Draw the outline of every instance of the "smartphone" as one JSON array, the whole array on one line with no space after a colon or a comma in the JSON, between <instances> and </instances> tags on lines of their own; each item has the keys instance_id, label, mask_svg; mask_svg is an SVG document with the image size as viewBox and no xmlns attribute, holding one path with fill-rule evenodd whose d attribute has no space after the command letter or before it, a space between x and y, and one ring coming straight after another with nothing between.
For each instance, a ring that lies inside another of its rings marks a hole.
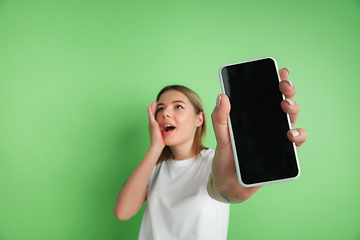
<instances>
[{"instance_id":1,"label":"smartphone","mask_svg":"<svg viewBox=\"0 0 360 240\"><path fill-rule=\"evenodd\" d=\"M287 138L287 133L291 128L290 116L281 109L281 102L286 98L279 90L280 77L276 60L270 57L224 65L220 70L220 80L223 93L229 97L231 106L228 122L237 175L240 184L245 187L250 187L280 182L297 179L300 175L300 168L295 144Z\"/></svg>"}]
</instances>

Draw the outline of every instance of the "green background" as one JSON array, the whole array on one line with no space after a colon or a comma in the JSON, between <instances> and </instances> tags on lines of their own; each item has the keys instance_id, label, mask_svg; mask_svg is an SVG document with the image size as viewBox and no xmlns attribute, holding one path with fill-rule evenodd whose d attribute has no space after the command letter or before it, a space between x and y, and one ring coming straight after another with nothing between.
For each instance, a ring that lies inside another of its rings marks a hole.
<instances>
[{"instance_id":1,"label":"green background","mask_svg":"<svg viewBox=\"0 0 360 240\"><path fill-rule=\"evenodd\" d=\"M228 239L360 239L359 136L360 109L359 105L360 31L360 1L351 0L337 1L193 1L156 1L74 0L50 1L0 0L0 240L32 239L36 240L91 239L137 239L144 208L128 222L117 221L112 210L118 190L145 153L149 144L146 108L163 86L170 84L183 84L197 92L203 100L208 121L220 90L218 71L222 65L269 56L276 58L280 68L287 67L290 71L290 78L297 88L296 101L301 105L301 113L297 126L308 130L308 141L298 151L302 174L298 180L266 186L245 203L231 206ZM205 145L214 148L216 143L210 121Z\"/></svg>"}]
</instances>

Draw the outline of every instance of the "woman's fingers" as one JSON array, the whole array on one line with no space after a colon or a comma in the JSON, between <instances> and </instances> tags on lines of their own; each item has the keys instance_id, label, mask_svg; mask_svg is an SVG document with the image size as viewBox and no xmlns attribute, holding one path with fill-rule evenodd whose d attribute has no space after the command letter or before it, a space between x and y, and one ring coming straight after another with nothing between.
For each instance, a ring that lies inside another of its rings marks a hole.
<instances>
[{"instance_id":1,"label":"woman's fingers","mask_svg":"<svg viewBox=\"0 0 360 240\"><path fill-rule=\"evenodd\" d=\"M294 99L296 92L296 88L290 80L284 79L286 80L282 80L279 84L279 88L282 94L283 93L285 96L285 98L290 99Z\"/></svg>"},{"instance_id":2,"label":"woman's fingers","mask_svg":"<svg viewBox=\"0 0 360 240\"><path fill-rule=\"evenodd\" d=\"M281 92L285 95L285 98L293 100L296 92L296 88L290 80L288 79L289 75L289 70L285 68L279 70L281 81L279 84L279 88Z\"/></svg>"},{"instance_id":3,"label":"woman's fingers","mask_svg":"<svg viewBox=\"0 0 360 240\"><path fill-rule=\"evenodd\" d=\"M151 122L152 117L153 119L151 107L149 104L147 107L149 119L149 122Z\"/></svg>"},{"instance_id":4,"label":"woman's fingers","mask_svg":"<svg viewBox=\"0 0 360 240\"><path fill-rule=\"evenodd\" d=\"M286 80L282 80L279 84L279 88L282 94L283 93L285 96L285 98L290 99L294 99L296 92L296 88L290 80L284 79Z\"/></svg>"},{"instance_id":5,"label":"woman's fingers","mask_svg":"<svg viewBox=\"0 0 360 240\"><path fill-rule=\"evenodd\" d=\"M285 100L281 102L281 107L284 112L289 114L292 126L294 126L297 121L299 115L300 109L299 105L295 102L293 100L295 96L296 92L296 88L293 83L289 80L288 79L289 74L289 70L285 68L279 70L280 77L282 81L279 84L279 88L281 92L285 95Z\"/></svg>"},{"instance_id":6,"label":"woman's fingers","mask_svg":"<svg viewBox=\"0 0 360 240\"><path fill-rule=\"evenodd\" d=\"M293 100L296 93L296 88L290 80L288 80L289 76L289 70L285 68L279 70L281 81L279 84L279 88L281 92L285 95L285 100L281 102L281 107L283 111L289 114L290 119L292 127L294 126L297 121L299 114L300 110L300 106ZM292 129L288 131L287 136L290 141L294 142L298 149L307 139L307 132L301 128L296 129Z\"/></svg>"},{"instance_id":7,"label":"woman's fingers","mask_svg":"<svg viewBox=\"0 0 360 240\"><path fill-rule=\"evenodd\" d=\"M222 148L230 142L230 137L228 127L228 117L230 110L230 101L228 97L224 94L219 94L217 100L216 106L211 116L215 135L217 142L218 148Z\"/></svg>"},{"instance_id":8,"label":"woman's fingers","mask_svg":"<svg viewBox=\"0 0 360 240\"><path fill-rule=\"evenodd\" d=\"M156 109L157 107L157 102L152 102L152 103L151 107L149 104L148 107L149 121L151 122L155 120Z\"/></svg>"},{"instance_id":9,"label":"woman's fingers","mask_svg":"<svg viewBox=\"0 0 360 240\"><path fill-rule=\"evenodd\" d=\"M281 80L288 79L289 74L289 70L287 68L283 68L279 70L279 72Z\"/></svg>"},{"instance_id":10,"label":"woman's fingers","mask_svg":"<svg viewBox=\"0 0 360 240\"><path fill-rule=\"evenodd\" d=\"M300 110L300 106L294 101L290 99L286 99L281 102L281 107L284 112L289 114L290 119L292 127L296 124L299 114Z\"/></svg>"},{"instance_id":11,"label":"woman's fingers","mask_svg":"<svg viewBox=\"0 0 360 240\"><path fill-rule=\"evenodd\" d=\"M288 131L287 135L288 139L292 142L294 142L298 149L301 145L307 140L307 132L305 130L301 128L296 128L298 129L292 129Z\"/></svg>"},{"instance_id":12,"label":"woman's fingers","mask_svg":"<svg viewBox=\"0 0 360 240\"><path fill-rule=\"evenodd\" d=\"M148 105L149 124L149 129L151 144L154 144L164 147L164 143L161 132L160 127L158 123L155 118L156 116L156 114L157 102L152 102L152 106Z\"/></svg>"}]
</instances>

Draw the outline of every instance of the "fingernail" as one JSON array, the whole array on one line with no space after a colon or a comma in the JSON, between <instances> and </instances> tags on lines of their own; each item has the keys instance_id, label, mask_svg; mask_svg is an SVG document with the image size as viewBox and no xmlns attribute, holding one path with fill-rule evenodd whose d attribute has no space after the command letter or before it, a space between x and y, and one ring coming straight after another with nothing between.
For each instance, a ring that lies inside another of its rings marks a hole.
<instances>
[{"instance_id":1,"label":"fingernail","mask_svg":"<svg viewBox=\"0 0 360 240\"><path fill-rule=\"evenodd\" d=\"M295 103L293 103L295 102L289 99L285 99L285 101L286 101L292 106L294 106Z\"/></svg>"},{"instance_id":2,"label":"fingernail","mask_svg":"<svg viewBox=\"0 0 360 240\"><path fill-rule=\"evenodd\" d=\"M284 69L288 72L288 76L290 74L289 70L286 68L282 68Z\"/></svg>"},{"instance_id":3,"label":"fingernail","mask_svg":"<svg viewBox=\"0 0 360 240\"><path fill-rule=\"evenodd\" d=\"M216 106L219 107L220 107L221 97L221 95L219 94L216 101Z\"/></svg>"},{"instance_id":4,"label":"fingernail","mask_svg":"<svg viewBox=\"0 0 360 240\"><path fill-rule=\"evenodd\" d=\"M290 86L291 88L293 85L293 84L290 80L286 79L285 79L281 81L286 81Z\"/></svg>"},{"instance_id":5,"label":"fingernail","mask_svg":"<svg viewBox=\"0 0 360 240\"><path fill-rule=\"evenodd\" d=\"M298 137L300 134L297 130L293 129L289 131L291 132L289 133L291 133L293 137Z\"/></svg>"}]
</instances>

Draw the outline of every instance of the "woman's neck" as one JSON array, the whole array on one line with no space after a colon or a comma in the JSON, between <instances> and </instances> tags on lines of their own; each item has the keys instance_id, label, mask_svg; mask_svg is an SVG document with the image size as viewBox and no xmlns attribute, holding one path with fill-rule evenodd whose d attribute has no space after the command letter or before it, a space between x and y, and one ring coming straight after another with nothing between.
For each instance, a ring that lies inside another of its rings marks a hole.
<instances>
[{"instance_id":1,"label":"woman's neck","mask_svg":"<svg viewBox=\"0 0 360 240\"><path fill-rule=\"evenodd\" d=\"M192 142L190 146L187 144L179 146L171 146L169 147L173 156L173 160L177 161L178 160L184 160L192 157L195 156L195 151L193 147Z\"/></svg>"}]
</instances>

